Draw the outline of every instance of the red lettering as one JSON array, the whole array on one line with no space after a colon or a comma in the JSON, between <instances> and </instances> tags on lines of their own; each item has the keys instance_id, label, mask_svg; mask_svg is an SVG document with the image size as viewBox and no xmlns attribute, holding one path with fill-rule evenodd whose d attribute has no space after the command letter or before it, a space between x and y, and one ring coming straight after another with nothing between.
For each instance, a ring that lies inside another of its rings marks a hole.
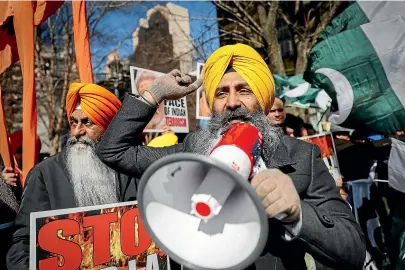
<instances>
[{"instance_id":1,"label":"red lettering","mask_svg":"<svg viewBox=\"0 0 405 270\"><path fill-rule=\"evenodd\" d=\"M139 212L138 208L127 211L121 218L121 249L124 254L128 256L134 256L142 253L147 250L150 245L152 240L147 233L145 228L140 218ZM138 223L138 235L136 235L135 226L136 223ZM136 245L136 238L138 241L138 245ZM122 232L125 232L125 237L124 235Z\"/></svg>"},{"instance_id":2,"label":"red lettering","mask_svg":"<svg viewBox=\"0 0 405 270\"><path fill-rule=\"evenodd\" d=\"M46 251L63 256L64 260L64 264L61 266L58 265L58 259L56 256L39 261L39 269L76 269L80 267L82 256L81 250L80 246L75 243L59 238L57 234L59 230L62 230L62 235L65 237L77 234L79 233L79 224L74 220L67 219L63 220L59 220L53 221L44 225L40 230L38 234L38 243L41 248Z\"/></svg>"},{"instance_id":3,"label":"red lettering","mask_svg":"<svg viewBox=\"0 0 405 270\"><path fill-rule=\"evenodd\" d=\"M168 125L169 126L182 127L186 127L187 123L187 120L183 118L167 117L166 116L166 121Z\"/></svg>"},{"instance_id":4,"label":"red lettering","mask_svg":"<svg viewBox=\"0 0 405 270\"><path fill-rule=\"evenodd\" d=\"M94 265L98 265L109 262L110 256L110 223L114 223L118 221L118 216L116 211L112 213L108 213L100 215L88 216L83 218L83 227L93 227L93 257Z\"/></svg>"}]
</instances>

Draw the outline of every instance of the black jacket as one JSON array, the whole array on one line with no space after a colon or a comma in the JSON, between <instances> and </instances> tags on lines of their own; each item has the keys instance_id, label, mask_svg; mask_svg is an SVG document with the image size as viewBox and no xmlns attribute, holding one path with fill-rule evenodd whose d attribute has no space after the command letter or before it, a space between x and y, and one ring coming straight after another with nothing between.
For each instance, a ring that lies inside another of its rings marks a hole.
<instances>
[{"instance_id":1,"label":"black jacket","mask_svg":"<svg viewBox=\"0 0 405 270\"><path fill-rule=\"evenodd\" d=\"M302 214L302 227L299 235L290 242L285 241L283 237L285 231L278 221L269 220L271 229L264 256L260 257L250 269L266 270L271 269L305 269L304 252L310 253L317 261L334 269L362 269L366 254L364 237L359 226L356 222L347 203L340 196L334 181L320 156L320 151L317 146L283 135L282 140L268 168L279 168L291 177L301 198ZM97 149L97 153L102 161L117 171L139 178L143 173L153 162L166 155L178 152L186 152L191 146L185 138L184 143L170 147L156 148L134 145L134 140L143 130L154 114L155 109L132 95L127 95L120 110L115 117L103 136Z\"/></svg>"},{"instance_id":2,"label":"black jacket","mask_svg":"<svg viewBox=\"0 0 405 270\"><path fill-rule=\"evenodd\" d=\"M65 150L55 155L46 159L37 165L29 172L24 189L19 213L16 219L16 226L17 230L13 236L13 244L8 253L7 260L8 269L22 270L29 269L30 213L34 212L61 209L72 208L77 207L74 197L73 188L68 178L68 173L66 169L66 165ZM120 201L127 201L136 200L136 180L121 174L117 174L121 192L120 197Z\"/></svg>"}]
</instances>

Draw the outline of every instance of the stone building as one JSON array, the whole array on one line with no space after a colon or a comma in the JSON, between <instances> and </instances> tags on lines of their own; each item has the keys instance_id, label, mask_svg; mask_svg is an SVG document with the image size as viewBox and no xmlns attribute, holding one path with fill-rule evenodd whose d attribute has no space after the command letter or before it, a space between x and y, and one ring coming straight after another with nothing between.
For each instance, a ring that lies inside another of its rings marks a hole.
<instances>
[{"instance_id":1,"label":"stone building","mask_svg":"<svg viewBox=\"0 0 405 270\"><path fill-rule=\"evenodd\" d=\"M189 13L187 9L169 2L166 6L158 5L147 11L146 19L140 19L139 25L133 33L133 45L134 53L129 58L129 65L161 72L166 73L174 69L179 69L183 72L188 74L192 71L193 57L193 47L190 32ZM190 94L187 98L189 121L189 126L191 131L195 129L196 124L195 115L195 96Z\"/></svg>"}]
</instances>

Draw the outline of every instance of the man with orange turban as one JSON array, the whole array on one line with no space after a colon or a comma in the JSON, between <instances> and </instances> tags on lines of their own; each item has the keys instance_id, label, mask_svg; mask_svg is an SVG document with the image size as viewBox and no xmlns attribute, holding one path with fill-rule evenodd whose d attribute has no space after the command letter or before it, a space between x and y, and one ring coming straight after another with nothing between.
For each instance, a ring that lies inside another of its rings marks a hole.
<instances>
[{"instance_id":1,"label":"man with orange turban","mask_svg":"<svg viewBox=\"0 0 405 270\"><path fill-rule=\"evenodd\" d=\"M151 164L160 158L176 152L191 152L208 156L213 148L230 125L243 121L254 124L263 136L264 143L258 163L260 167L250 180L252 186L261 200L268 216L269 230L269 238L261 257L250 259L249 263L254 263L249 269L265 270L270 269L306 269L304 254L308 253L328 267L335 269L362 269L366 254L364 237L347 204L340 196L333 179L320 156L320 149L316 146L284 135L279 127L273 126L266 117L272 106L275 94L273 77L266 63L254 49L246 45L238 44L221 47L210 56L204 66L203 75L203 87L212 116L206 127L188 136L183 143L168 147L158 148L136 145L134 139L143 129L155 112L159 103L164 100L174 100L190 94L201 86L201 81L192 82L189 77L176 70L155 80L147 91L142 95L127 95L121 108L102 138L97 153L101 160L110 166L126 174L140 177ZM223 243L224 247L230 243ZM215 266L215 261L210 263Z\"/></svg>"},{"instance_id":2,"label":"man with orange turban","mask_svg":"<svg viewBox=\"0 0 405 270\"><path fill-rule=\"evenodd\" d=\"M68 120L70 127L70 136L64 149L60 152L36 165L29 173L26 182L19 213L16 220L17 231L14 235L13 245L8 254L7 261L9 269L29 269L29 227L30 213L41 211L107 204L136 199L136 184L133 178L117 173L99 160L95 153L96 144L121 106L120 100L112 93L103 87L93 84L73 83L68 90L66 101L66 108Z\"/></svg>"}]
</instances>

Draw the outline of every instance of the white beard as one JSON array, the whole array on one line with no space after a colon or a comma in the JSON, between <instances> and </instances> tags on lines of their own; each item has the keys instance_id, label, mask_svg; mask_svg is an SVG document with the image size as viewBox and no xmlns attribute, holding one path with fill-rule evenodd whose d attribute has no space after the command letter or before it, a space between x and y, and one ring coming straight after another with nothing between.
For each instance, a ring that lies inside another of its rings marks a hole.
<instances>
[{"instance_id":1,"label":"white beard","mask_svg":"<svg viewBox=\"0 0 405 270\"><path fill-rule=\"evenodd\" d=\"M94 150L94 146L85 144L78 144L68 145L67 152L67 167L72 185L77 206L81 207L114 203L119 201L119 189L114 171L105 165L96 155Z\"/></svg>"}]
</instances>

